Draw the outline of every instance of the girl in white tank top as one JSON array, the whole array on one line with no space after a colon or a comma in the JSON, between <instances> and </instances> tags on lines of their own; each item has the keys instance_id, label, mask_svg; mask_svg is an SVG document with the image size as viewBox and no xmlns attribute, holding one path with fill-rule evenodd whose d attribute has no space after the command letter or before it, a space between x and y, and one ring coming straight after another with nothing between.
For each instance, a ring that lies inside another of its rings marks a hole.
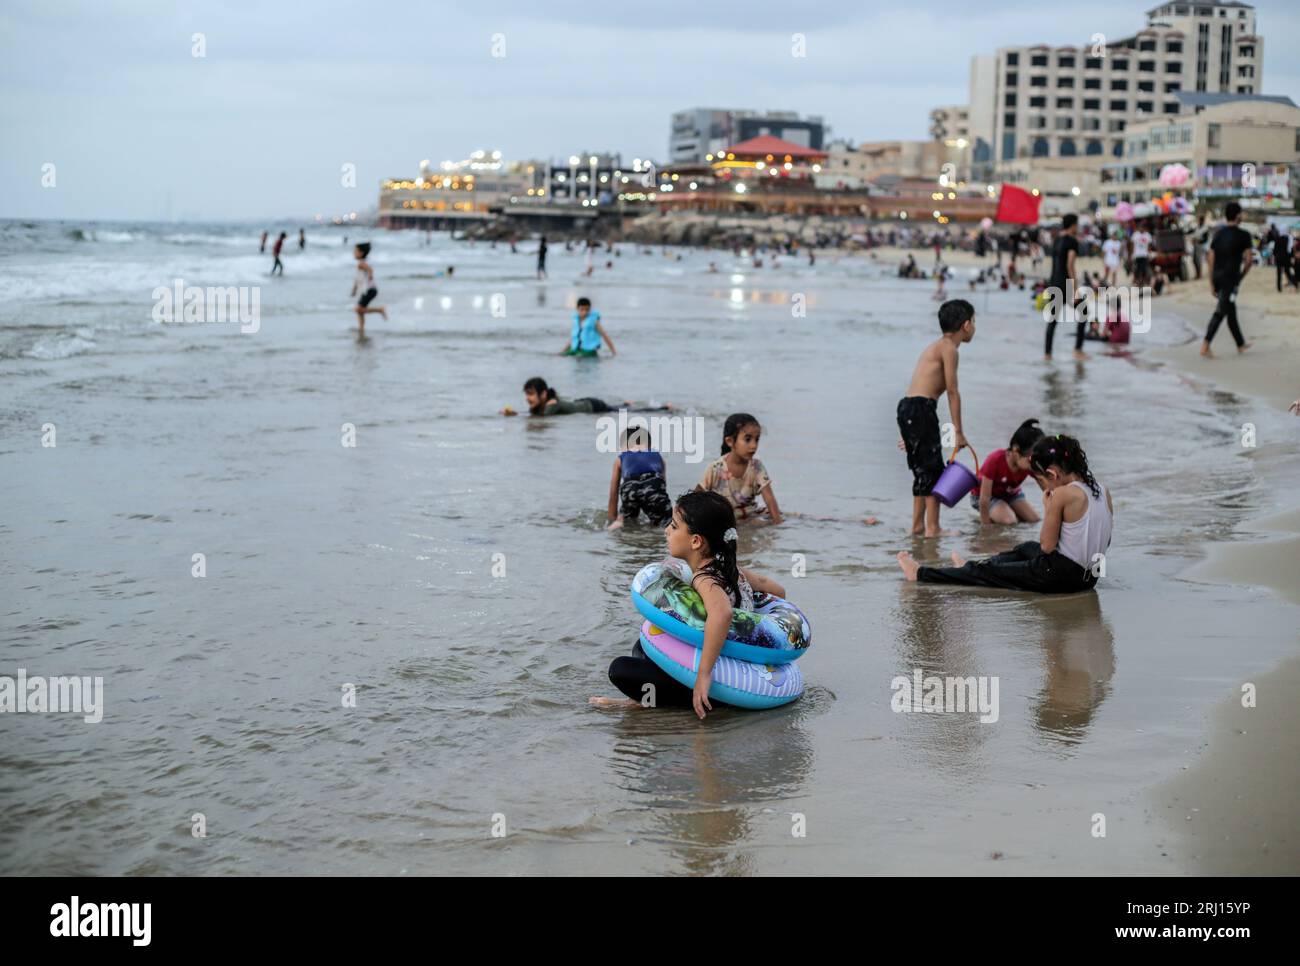
<instances>
[{"instance_id":1,"label":"girl in white tank top","mask_svg":"<svg viewBox=\"0 0 1300 966\"><path fill-rule=\"evenodd\" d=\"M1113 519L1109 492L1093 476L1079 441L1071 437L1060 435L1040 439L1034 446L1030 458L1031 471L1045 493L1044 516L1038 542L1027 541L1010 550L983 560L966 562L953 553L954 567L921 566L906 552L899 554L899 564L908 580L1010 589L1044 593L1072 593L1094 589L1102 572L1101 561L1111 542Z\"/></svg>"}]
</instances>

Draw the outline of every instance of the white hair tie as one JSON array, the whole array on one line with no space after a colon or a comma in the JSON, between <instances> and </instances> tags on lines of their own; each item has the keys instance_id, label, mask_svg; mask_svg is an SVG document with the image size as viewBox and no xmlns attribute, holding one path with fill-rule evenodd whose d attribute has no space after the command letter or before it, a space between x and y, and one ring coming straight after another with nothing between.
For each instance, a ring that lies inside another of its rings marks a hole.
<instances>
[{"instance_id":1,"label":"white hair tie","mask_svg":"<svg viewBox=\"0 0 1300 966\"><path fill-rule=\"evenodd\" d=\"M736 528L730 528L724 533L723 538L725 542L733 543L737 542L738 536Z\"/></svg>"}]
</instances>

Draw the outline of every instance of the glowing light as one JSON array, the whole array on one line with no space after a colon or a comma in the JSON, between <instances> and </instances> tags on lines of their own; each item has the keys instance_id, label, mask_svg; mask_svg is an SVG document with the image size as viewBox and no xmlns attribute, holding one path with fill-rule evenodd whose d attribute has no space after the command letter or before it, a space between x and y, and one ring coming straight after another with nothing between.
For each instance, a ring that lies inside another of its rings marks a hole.
<instances>
[{"instance_id":1,"label":"glowing light","mask_svg":"<svg viewBox=\"0 0 1300 966\"><path fill-rule=\"evenodd\" d=\"M744 194L746 191L746 185L742 182L737 182L734 191L738 194Z\"/></svg>"},{"instance_id":2,"label":"glowing light","mask_svg":"<svg viewBox=\"0 0 1300 966\"><path fill-rule=\"evenodd\" d=\"M814 164L812 167L812 171L815 173L820 173L822 169L820 164Z\"/></svg>"},{"instance_id":3,"label":"glowing light","mask_svg":"<svg viewBox=\"0 0 1300 966\"><path fill-rule=\"evenodd\" d=\"M589 156L588 160L590 164L594 165L598 162L597 156Z\"/></svg>"},{"instance_id":4,"label":"glowing light","mask_svg":"<svg viewBox=\"0 0 1300 966\"><path fill-rule=\"evenodd\" d=\"M756 168L761 171L765 169L766 165L764 161L760 161L756 163Z\"/></svg>"},{"instance_id":5,"label":"glowing light","mask_svg":"<svg viewBox=\"0 0 1300 966\"><path fill-rule=\"evenodd\" d=\"M1071 190L1072 195L1077 196L1081 195L1081 190L1079 186L1073 186Z\"/></svg>"},{"instance_id":6,"label":"glowing light","mask_svg":"<svg viewBox=\"0 0 1300 966\"><path fill-rule=\"evenodd\" d=\"M1030 192L1035 196L1039 196L1040 192L1039 193L1039 189L1035 188Z\"/></svg>"},{"instance_id":7,"label":"glowing light","mask_svg":"<svg viewBox=\"0 0 1300 966\"><path fill-rule=\"evenodd\" d=\"M569 159L569 165L576 165L580 162L576 155L571 155Z\"/></svg>"},{"instance_id":8,"label":"glowing light","mask_svg":"<svg viewBox=\"0 0 1300 966\"><path fill-rule=\"evenodd\" d=\"M783 166L784 170L788 171L792 170L793 166L791 162L787 160Z\"/></svg>"},{"instance_id":9,"label":"glowing light","mask_svg":"<svg viewBox=\"0 0 1300 966\"><path fill-rule=\"evenodd\" d=\"M934 210L933 213L933 217L937 219L941 217L941 212L938 210Z\"/></svg>"},{"instance_id":10,"label":"glowing light","mask_svg":"<svg viewBox=\"0 0 1300 966\"><path fill-rule=\"evenodd\" d=\"M697 182L690 182L689 186L691 191L697 190L698 186Z\"/></svg>"}]
</instances>

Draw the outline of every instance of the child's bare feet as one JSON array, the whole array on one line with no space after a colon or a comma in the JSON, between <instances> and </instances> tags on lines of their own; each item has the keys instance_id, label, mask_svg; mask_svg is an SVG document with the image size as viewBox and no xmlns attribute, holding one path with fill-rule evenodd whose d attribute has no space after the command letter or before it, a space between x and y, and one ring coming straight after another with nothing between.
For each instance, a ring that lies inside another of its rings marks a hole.
<instances>
[{"instance_id":1,"label":"child's bare feet","mask_svg":"<svg viewBox=\"0 0 1300 966\"><path fill-rule=\"evenodd\" d=\"M615 530L624 527L624 519L620 516L606 526L606 530Z\"/></svg>"},{"instance_id":2,"label":"child's bare feet","mask_svg":"<svg viewBox=\"0 0 1300 966\"><path fill-rule=\"evenodd\" d=\"M1075 350L1073 353L1073 358L1080 361L1088 359L1089 355L1081 350Z\"/></svg>"},{"instance_id":3,"label":"child's bare feet","mask_svg":"<svg viewBox=\"0 0 1300 966\"><path fill-rule=\"evenodd\" d=\"M906 551L902 551L897 556L898 562L905 575L905 579L910 582L916 582L919 566L910 553Z\"/></svg>"},{"instance_id":4,"label":"child's bare feet","mask_svg":"<svg viewBox=\"0 0 1300 966\"><path fill-rule=\"evenodd\" d=\"M608 708L611 707L639 707L638 702L628 698L614 698L602 696L594 696L589 698L589 704L596 707Z\"/></svg>"},{"instance_id":5,"label":"child's bare feet","mask_svg":"<svg viewBox=\"0 0 1300 966\"><path fill-rule=\"evenodd\" d=\"M389 320L386 312L386 308L380 306L379 311L382 317L385 321Z\"/></svg>"},{"instance_id":6,"label":"child's bare feet","mask_svg":"<svg viewBox=\"0 0 1300 966\"><path fill-rule=\"evenodd\" d=\"M1253 342L1249 341L1238 347L1238 352L1239 354L1243 353L1249 349L1253 346Z\"/></svg>"},{"instance_id":7,"label":"child's bare feet","mask_svg":"<svg viewBox=\"0 0 1300 966\"><path fill-rule=\"evenodd\" d=\"M1211 351L1208 343L1203 342L1200 352L1200 356L1206 358L1213 358L1213 354Z\"/></svg>"},{"instance_id":8,"label":"child's bare feet","mask_svg":"<svg viewBox=\"0 0 1300 966\"><path fill-rule=\"evenodd\" d=\"M933 538L943 536L955 536L959 535L959 531L948 529L930 529L928 526L924 532L924 536L928 538Z\"/></svg>"},{"instance_id":9,"label":"child's bare feet","mask_svg":"<svg viewBox=\"0 0 1300 966\"><path fill-rule=\"evenodd\" d=\"M960 567L964 566L966 562L956 551L950 553L950 558L955 566Z\"/></svg>"}]
</instances>

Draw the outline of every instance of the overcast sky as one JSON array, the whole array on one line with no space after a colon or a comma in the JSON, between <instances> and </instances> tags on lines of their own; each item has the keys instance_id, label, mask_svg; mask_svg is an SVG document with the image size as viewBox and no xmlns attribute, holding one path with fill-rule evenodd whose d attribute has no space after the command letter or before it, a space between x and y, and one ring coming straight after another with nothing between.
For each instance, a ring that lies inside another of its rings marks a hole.
<instances>
[{"instance_id":1,"label":"overcast sky","mask_svg":"<svg viewBox=\"0 0 1300 966\"><path fill-rule=\"evenodd\" d=\"M501 149L506 158L566 158L571 154L615 149L626 157L665 157L672 112L697 106L792 110L824 116L834 135L858 141L926 137L930 107L968 100L969 56L1014 43L1086 43L1095 32L1118 38L1139 30L1152 3L932 0L905 3L658 0L636 3L500 0L444 4L272 0L211 2L0 0L0 217L87 219L245 219L337 213L374 207L380 178L413 175L421 159L463 158L476 148ZM1300 5L1292 0L1262 0L1255 7L1264 44L1264 93L1288 95L1300 103ZM357 188L340 186L342 164L356 164ZM55 164L56 188L42 188L42 164ZM806 36L806 57L791 56L794 33ZM193 34L203 33L207 56L192 57ZM504 35L504 57L493 57L493 36Z\"/></svg>"}]
</instances>

